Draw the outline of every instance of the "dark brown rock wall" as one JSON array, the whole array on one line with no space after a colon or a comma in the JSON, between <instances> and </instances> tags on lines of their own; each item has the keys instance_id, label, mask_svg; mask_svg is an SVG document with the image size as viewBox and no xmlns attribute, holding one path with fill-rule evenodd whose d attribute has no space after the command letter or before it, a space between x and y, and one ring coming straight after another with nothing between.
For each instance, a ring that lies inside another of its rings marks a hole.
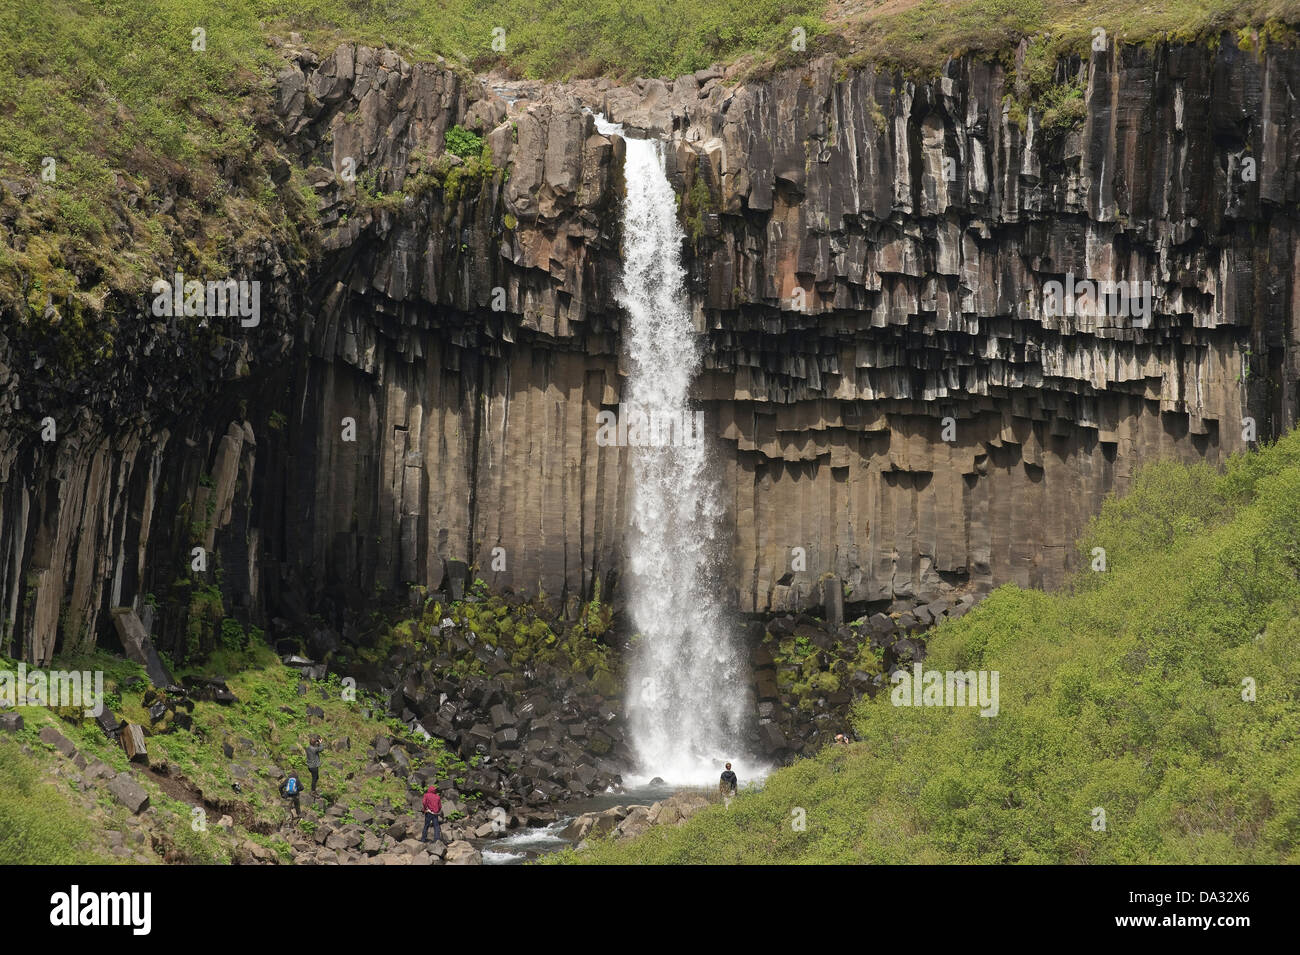
<instances>
[{"instance_id":1,"label":"dark brown rock wall","mask_svg":"<svg viewBox=\"0 0 1300 955\"><path fill-rule=\"evenodd\" d=\"M1217 48L1125 48L1058 65L1058 78L1083 84L1084 122L1047 129L1037 108L1024 109L1004 68L962 58L928 84L821 60L749 87L729 85L715 72L633 86L498 84L348 45L323 58L296 50L278 79L276 148L316 186L321 254L310 274L285 276L269 256L266 280L278 283L262 329L218 348L194 387L69 413L56 446L38 441L24 358L0 342L0 401L16 423L0 436L0 644L35 660L104 632L110 608L168 588L196 542L214 550L230 612L253 621L330 612L410 582L439 586L445 557L477 561L485 580L568 599L616 581L623 554L628 479L626 451L595 446L596 413L619 402L619 251L622 139L600 135L582 105L671 140L668 166L682 201L691 301L708 346L699 388L729 509L727 594L743 610L782 609L815 599L818 578L833 573L848 585L850 602L939 595L949 588L1058 585L1071 565L1073 539L1107 493L1124 489L1138 465L1163 456L1217 463L1244 446L1242 417L1255 418L1261 439L1295 426L1300 126L1291 91L1300 86L1300 56L1283 50L1257 57L1226 43ZM1154 309L1149 327L1118 316L1047 314L1044 287L1067 277L1152 283ZM490 145L494 169L464 176L440 154L451 124L478 128ZM794 547L807 551L806 570L791 572ZM503 548L506 571L491 571L495 547ZM181 622L162 617L175 646Z\"/></svg>"}]
</instances>

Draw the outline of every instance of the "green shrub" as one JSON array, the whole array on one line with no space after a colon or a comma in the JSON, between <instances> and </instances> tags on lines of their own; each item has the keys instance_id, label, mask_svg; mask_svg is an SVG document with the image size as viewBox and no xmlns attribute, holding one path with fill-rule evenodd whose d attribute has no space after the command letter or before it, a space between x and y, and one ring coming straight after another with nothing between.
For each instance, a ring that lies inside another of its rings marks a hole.
<instances>
[{"instance_id":1,"label":"green shrub","mask_svg":"<svg viewBox=\"0 0 1300 955\"><path fill-rule=\"evenodd\" d=\"M475 158L482 152L484 144L482 137L458 125L454 125L445 132L445 143L447 151L463 159Z\"/></svg>"}]
</instances>

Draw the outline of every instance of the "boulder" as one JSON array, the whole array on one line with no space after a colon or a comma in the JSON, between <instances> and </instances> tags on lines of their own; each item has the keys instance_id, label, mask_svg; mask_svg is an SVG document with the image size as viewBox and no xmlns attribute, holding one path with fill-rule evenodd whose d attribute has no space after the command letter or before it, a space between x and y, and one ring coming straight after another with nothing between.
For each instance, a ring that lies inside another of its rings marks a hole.
<instances>
[{"instance_id":1,"label":"boulder","mask_svg":"<svg viewBox=\"0 0 1300 955\"><path fill-rule=\"evenodd\" d=\"M137 814L149 806L149 797L146 791L128 775L124 773L115 776L107 781L106 786L110 793L132 813Z\"/></svg>"},{"instance_id":2,"label":"boulder","mask_svg":"<svg viewBox=\"0 0 1300 955\"><path fill-rule=\"evenodd\" d=\"M246 856L257 862L265 864L278 864L280 860L276 852L250 839L243 842L241 847Z\"/></svg>"},{"instance_id":3,"label":"boulder","mask_svg":"<svg viewBox=\"0 0 1300 955\"><path fill-rule=\"evenodd\" d=\"M112 740L117 740L121 727L125 724L105 705L95 717L96 722L107 737ZM188 719L187 713L177 715Z\"/></svg>"},{"instance_id":4,"label":"boulder","mask_svg":"<svg viewBox=\"0 0 1300 955\"><path fill-rule=\"evenodd\" d=\"M446 848L445 861L447 865L482 865L482 854L468 842L461 840L453 842Z\"/></svg>"},{"instance_id":5,"label":"boulder","mask_svg":"<svg viewBox=\"0 0 1300 955\"><path fill-rule=\"evenodd\" d=\"M893 647L893 652L897 661L901 663L905 663L924 660L925 654L924 643L912 637L905 637L898 640Z\"/></svg>"},{"instance_id":6,"label":"boulder","mask_svg":"<svg viewBox=\"0 0 1300 955\"><path fill-rule=\"evenodd\" d=\"M615 831L615 837L620 841L626 841L634 838L642 834L654 824L651 814L653 808L645 806L634 806L629 808L627 817L618 825Z\"/></svg>"},{"instance_id":7,"label":"boulder","mask_svg":"<svg viewBox=\"0 0 1300 955\"><path fill-rule=\"evenodd\" d=\"M124 749L130 761L144 763L148 763L148 757L144 733L139 725L127 723L122 730L120 738Z\"/></svg>"},{"instance_id":8,"label":"boulder","mask_svg":"<svg viewBox=\"0 0 1300 955\"><path fill-rule=\"evenodd\" d=\"M560 833L563 838L576 842L585 839L593 827L597 814L593 812L582 814L574 818Z\"/></svg>"},{"instance_id":9,"label":"boulder","mask_svg":"<svg viewBox=\"0 0 1300 955\"><path fill-rule=\"evenodd\" d=\"M399 842L407 838L410 833L411 821L406 818L399 818L390 826L385 831L385 835L391 840L395 842Z\"/></svg>"},{"instance_id":10,"label":"boulder","mask_svg":"<svg viewBox=\"0 0 1300 955\"><path fill-rule=\"evenodd\" d=\"M939 623L948 616L949 608L949 604L943 600L930 603L923 608L930 616L935 625Z\"/></svg>"},{"instance_id":11,"label":"boulder","mask_svg":"<svg viewBox=\"0 0 1300 955\"><path fill-rule=\"evenodd\" d=\"M588 833L589 836L600 836L611 832L626 818L628 810L623 807L613 807L597 814Z\"/></svg>"}]
</instances>

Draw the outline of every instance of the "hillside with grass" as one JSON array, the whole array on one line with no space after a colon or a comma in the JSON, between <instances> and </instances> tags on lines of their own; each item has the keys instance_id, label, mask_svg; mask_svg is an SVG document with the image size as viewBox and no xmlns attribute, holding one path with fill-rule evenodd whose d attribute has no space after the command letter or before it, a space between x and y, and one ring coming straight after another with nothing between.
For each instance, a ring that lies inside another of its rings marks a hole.
<instances>
[{"instance_id":1,"label":"hillside with grass","mask_svg":"<svg viewBox=\"0 0 1300 955\"><path fill-rule=\"evenodd\" d=\"M279 658L256 627L246 631L230 616L220 620L216 642L179 664L160 657L185 691L152 686L144 666L106 651L56 657L49 670L103 675L105 719L98 719L76 706L0 704L0 864L116 861L196 863L321 861L318 852L351 851L345 862L409 851L425 786L434 782L443 796L447 841L498 833L493 818L511 827L553 823L557 812L542 799L523 799L535 786L556 795L579 797L527 772L544 753L546 772L576 788L572 762L597 762L612 749L623 759L628 753L601 694L616 698L622 673L605 637L612 610L596 597L567 628L543 602L508 602L477 580L461 600L425 599L421 613L374 611L364 645L332 653L327 667L291 653ZM576 749L569 762L546 746L500 750L475 732L516 693L528 695L538 737L549 712L555 747L569 749L568 734L580 729L593 756ZM325 746L317 794L304 794L299 816L279 791L291 771L307 784L306 745L319 734ZM140 727L148 751L133 762L122 743L105 733L121 721ZM585 726L579 699L600 711L597 725ZM18 661L0 656L0 672L17 673ZM593 773L592 788L603 789L614 780ZM149 802L135 806L131 786L138 786ZM119 793L109 785L115 777L131 784ZM409 714L398 714L413 707L434 735Z\"/></svg>"},{"instance_id":2,"label":"hillside with grass","mask_svg":"<svg viewBox=\"0 0 1300 955\"><path fill-rule=\"evenodd\" d=\"M467 765L436 740L415 737L367 693L347 693L337 674L313 682L280 661L265 645L254 644L242 651L216 653L203 666L181 671L180 676L222 680L233 694L233 702L200 699L186 712L183 728L174 714L159 722L149 715L150 684L141 666L104 652L55 660L54 669L104 672L105 705L122 718L147 728L148 759L132 764L121 744L107 737L95 720L76 707L21 706L22 730L0 733L0 864L162 862L210 864L237 861L292 861L290 840L309 837L324 817L343 826L363 818L376 840L384 840L384 814L406 814L411 796L419 790L408 781L423 769L450 791L465 780ZM278 789L288 771L307 781L304 746L315 733L326 741L318 800L305 795L304 812L296 819ZM148 806L134 813L102 783L111 773L130 779L148 794ZM411 756L378 772L373 741L380 736ZM70 758L41 735L43 730L58 732L76 751ZM448 809L451 821L464 816L464 804ZM0 666L13 670L17 663L0 659Z\"/></svg>"},{"instance_id":3,"label":"hillside with grass","mask_svg":"<svg viewBox=\"0 0 1300 955\"><path fill-rule=\"evenodd\" d=\"M604 841L560 861L588 863L1300 863L1300 549L1300 435L1292 434L1261 451L1233 458L1224 472L1165 463L1145 467L1126 496L1109 501L1080 544L1085 569L1065 593L1048 594L1004 586L963 619L943 624L929 640L925 670L1000 672L1000 709L995 717L981 717L977 709L893 706L888 688L858 705L855 743L830 747L771 776L760 792L743 793L727 808L715 805L678 828L658 827L629 845Z\"/></svg>"}]
</instances>

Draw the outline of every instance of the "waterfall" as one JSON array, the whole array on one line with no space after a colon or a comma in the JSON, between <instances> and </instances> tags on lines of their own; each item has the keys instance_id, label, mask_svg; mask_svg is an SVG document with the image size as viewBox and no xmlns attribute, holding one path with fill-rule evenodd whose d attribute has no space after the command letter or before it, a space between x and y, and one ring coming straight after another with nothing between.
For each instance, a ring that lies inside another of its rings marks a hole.
<instances>
[{"instance_id":1,"label":"waterfall","mask_svg":"<svg viewBox=\"0 0 1300 955\"><path fill-rule=\"evenodd\" d=\"M631 742L642 773L675 782L714 782L724 760L752 770L741 749L748 697L748 672L722 603L713 564L718 558L717 534L725 509L710 467L710 445L700 425L702 414L692 408L688 392L701 364L700 343L690 313L679 254L685 237L677 221L677 199L663 168L662 144L654 140L626 139L622 290L618 298L627 316L623 334L628 373L618 425L627 429L630 463L629 607L638 638L632 654L626 698ZM622 131L601 121L602 133Z\"/></svg>"}]
</instances>

